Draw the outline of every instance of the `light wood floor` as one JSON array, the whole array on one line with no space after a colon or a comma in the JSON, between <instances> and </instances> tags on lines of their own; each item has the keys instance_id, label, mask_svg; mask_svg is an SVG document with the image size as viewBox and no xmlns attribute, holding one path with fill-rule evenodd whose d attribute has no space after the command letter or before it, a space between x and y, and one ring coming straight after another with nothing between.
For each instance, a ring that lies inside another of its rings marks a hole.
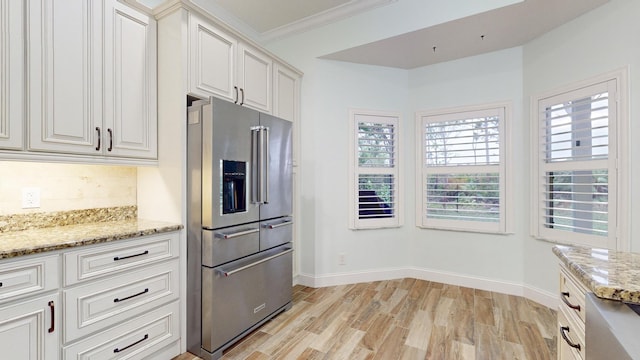
<instances>
[{"instance_id":1,"label":"light wood floor","mask_svg":"<svg viewBox=\"0 0 640 360\"><path fill-rule=\"evenodd\" d=\"M413 279L401 279L314 289L302 286L294 287L294 304L292 309L278 316L225 352L223 359L244 359L259 360L282 359L346 359L350 360L375 359L556 359L556 314L553 310L521 297ZM172 360L200 359L186 352Z\"/></svg>"}]
</instances>

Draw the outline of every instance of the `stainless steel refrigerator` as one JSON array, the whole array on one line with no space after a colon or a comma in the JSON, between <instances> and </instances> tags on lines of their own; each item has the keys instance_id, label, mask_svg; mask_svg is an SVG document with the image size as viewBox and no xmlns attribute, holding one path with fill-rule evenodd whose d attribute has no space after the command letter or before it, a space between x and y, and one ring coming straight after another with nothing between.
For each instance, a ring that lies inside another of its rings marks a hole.
<instances>
[{"instance_id":1,"label":"stainless steel refrigerator","mask_svg":"<svg viewBox=\"0 0 640 360\"><path fill-rule=\"evenodd\" d=\"M188 109L188 229L187 339L189 351L206 359L218 359L223 351L254 329L291 306L292 292L292 131L290 122L219 99L212 98L207 101L194 101Z\"/></svg>"}]
</instances>

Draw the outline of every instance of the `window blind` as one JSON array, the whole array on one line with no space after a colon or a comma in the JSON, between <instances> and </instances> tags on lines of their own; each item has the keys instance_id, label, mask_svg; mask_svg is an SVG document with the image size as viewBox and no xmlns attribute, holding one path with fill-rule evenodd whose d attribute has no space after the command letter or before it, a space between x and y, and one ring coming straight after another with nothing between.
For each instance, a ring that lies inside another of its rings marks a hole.
<instances>
[{"instance_id":1,"label":"window blind","mask_svg":"<svg viewBox=\"0 0 640 360\"><path fill-rule=\"evenodd\" d=\"M502 156L503 146L502 132L504 127L504 108L486 108L469 111L460 111L422 117L422 164L423 168L422 181L422 217L422 225L426 227L461 229L472 231L505 231L504 214L504 161Z\"/></svg>"},{"instance_id":2,"label":"window blind","mask_svg":"<svg viewBox=\"0 0 640 360\"><path fill-rule=\"evenodd\" d=\"M350 223L353 229L400 226L399 201L400 197L399 186L398 136L399 116L395 114L383 113L372 111L352 111L352 162L353 168L351 176L352 181Z\"/></svg>"},{"instance_id":3,"label":"window blind","mask_svg":"<svg viewBox=\"0 0 640 360\"><path fill-rule=\"evenodd\" d=\"M604 237L609 236L609 206L610 170L609 155L610 109L611 95L608 90L607 83L603 83L586 89L590 91L585 96L584 91L571 97L562 96L541 102L540 111L540 168L541 172L540 185L540 224L543 228Z\"/></svg>"}]
</instances>

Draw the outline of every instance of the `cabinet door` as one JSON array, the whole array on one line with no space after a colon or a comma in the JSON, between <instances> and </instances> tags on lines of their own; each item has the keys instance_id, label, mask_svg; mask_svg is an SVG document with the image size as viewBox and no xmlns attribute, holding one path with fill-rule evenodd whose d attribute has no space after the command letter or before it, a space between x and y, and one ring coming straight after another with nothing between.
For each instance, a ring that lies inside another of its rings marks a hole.
<instances>
[{"instance_id":1,"label":"cabinet door","mask_svg":"<svg viewBox=\"0 0 640 360\"><path fill-rule=\"evenodd\" d=\"M21 302L15 305L0 308L0 347L3 359L40 360L55 360L59 358L60 344L58 321L59 298L56 294Z\"/></svg>"},{"instance_id":2,"label":"cabinet door","mask_svg":"<svg viewBox=\"0 0 640 360\"><path fill-rule=\"evenodd\" d=\"M96 128L102 125L102 105L101 22L101 2L81 0L34 0L29 2L28 12L29 90L29 150L85 154L97 154L98 137Z\"/></svg>"},{"instance_id":3,"label":"cabinet door","mask_svg":"<svg viewBox=\"0 0 640 360\"><path fill-rule=\"evenodd\" d=\"M238 100L238 89L235 85L236 59L237 41L233 38L192 13L190 20L190 42L189 91L194 95L205 98L212 96L221 97L233 101Z\"/></svg>"},{"instance_id":4,"label":"cabinet door","mask_svg":"<svg viewBox=\"0 0 640 360\"><path fill-rule=\"evenodd\" d=\"M271 113L272 105L272 62L271 58L262 52L245 44L240 44L239 49L238 85L240 89L240 95L238 103L245 106L248 106L263 112Z\"/></svg>"},{"instance_id":5,"label":"cabinet door","mask_svg":"<svg viewBox=\"0 0 640 360\"><path fill-rule=\"evenodd\" d=\"M24 85L24 32L23 28L24 2L17 0L0 0L0 105L0 149L22 149L23 145Z\"/></svg>"},{"instance_id":6,"label":"cabinet door","mask_svg":"<svg viewBox=\"0 0 640 360\"><path fill-rule=\"evenodd\" d=\"M107 155L142 158L157 158L157 103L156 76L156 23L154 19L131 8L115 0L107 0L105 4L104 25L104 97L105 95L103 145Z\"/></svg>"},{"instance_id":7,"label":"cabinet door","mask_svg":"<svg viewBox=\"0 0 640 360\"><path fill-rule=\"evenodd\" d=\"M300 76L296 73L281 65L276 63L274 66L274 101L273 114L278 117L282 118L289 121L296 122L298 115L298 111L300 84Z\"/></svg>"}]
</instances>

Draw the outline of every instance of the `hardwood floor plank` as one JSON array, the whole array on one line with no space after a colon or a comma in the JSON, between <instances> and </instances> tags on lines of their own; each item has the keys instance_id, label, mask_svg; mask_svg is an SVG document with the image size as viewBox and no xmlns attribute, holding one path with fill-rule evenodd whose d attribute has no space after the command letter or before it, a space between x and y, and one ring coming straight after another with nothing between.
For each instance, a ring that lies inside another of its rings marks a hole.
<instances>
[{"instance_id":1,"label":"hardwood floor plank","mask_svg":"<svg viewBox=\"0 0 640 360\"><path fill-rule=\"evenodd\" d=\"M411 324L405 345L415 348L426 351L430 340L433 323L430 315L424 310L419 310L416 314Z\"/></svg>"},{"instance_id":2,"label":"hardwood floor plank","mask_svg":"<svg viewBox=\"0 0 640 360\"><path fill-rule=\"evenodd\" d=\"M490 359L505 359L550 360L556 357L555 311L525 298L415 279L392 280L315 289L303 286L293 287L294 304L292 308L268 322L224 353L223 360L265 360L288 359L322 360L425 359ZM173 360L201 360L186 352Z\"/></svg>"},{"instance_id":3,"label":"hardwood floor plank","mask_svg":"<svg viewBox=\"0 0 640 360\"><path fill-rule=\"evenodd\" d=\"M491 326L495 326L495 323L493 309L493 300L490 298L479 296L474 297L474 313L475 321L484 324Z\"/></svg>"},{"instance_id":4,"label":"hardwood floor plank","mask_svg":"<svg viewBox=\"0 0 640 360\"><path fill-rule=\"evenodd\" d=\"M390 325L392 321L392 317L387 314L378 314L370 327L368 328L359 345L366 349L374 352L377 351L388 334L391 329Z\"/></svg>"},{"instance_id":5,"label":"hardwood floor plank","mask_svg":"<svg viewBox=\"0 0 640 360\"><path fill-rule=\"evenodd\" d=\"M405 328L398 327L394 327L385 339L379 350L376 353L373 359L376 360L383 360L398 359L401 355L399 351L403 346L406 341L408 330Z\"/></svg>"}]
</instances>

